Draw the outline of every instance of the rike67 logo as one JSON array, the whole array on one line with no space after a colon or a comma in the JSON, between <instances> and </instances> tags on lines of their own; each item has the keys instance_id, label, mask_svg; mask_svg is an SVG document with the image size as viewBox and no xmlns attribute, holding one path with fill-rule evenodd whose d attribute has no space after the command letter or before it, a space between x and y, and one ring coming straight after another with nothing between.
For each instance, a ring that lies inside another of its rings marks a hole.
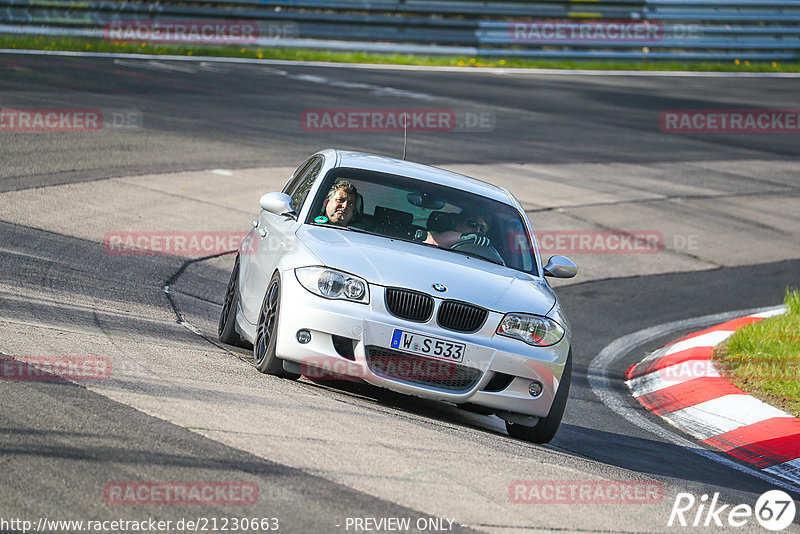
<instances>
[{"instance_id":1,"label":"rike67 logo","mask_svg":"<svg viewBox=\"0 0 800 534\"><path fill-rule=\"evenodd\" d=\"M711 498L706 493L698 498L690 493L679 493L676 498L671 511L667 526L694 527L728 527L741 528L749 525L754 517L763 528L773 531L779 531L785 529L791 525L795 518L796 512L796 505L790 495L780 490L770 490L759 496L753 508L747 504L739 504L734 506L719 503L719 493L715 492Z\"/></svg>"}]
</instances>

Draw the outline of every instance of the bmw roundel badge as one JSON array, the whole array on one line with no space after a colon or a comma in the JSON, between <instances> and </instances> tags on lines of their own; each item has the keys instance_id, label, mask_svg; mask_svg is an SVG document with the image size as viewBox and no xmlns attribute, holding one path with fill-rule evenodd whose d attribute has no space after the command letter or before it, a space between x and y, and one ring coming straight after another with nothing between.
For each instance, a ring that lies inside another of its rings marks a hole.
<instances>
[{"instance_id":1,"label":"bmw roundel badge","mask_svg":"<svg viewBox=\"0 0 800 534\"><path fill-rule=\"evenodd\" d=\"M434 289L439 292L443 292L447 291L447 287L442 284L436 283L432 285L433 289Z\"/></svg>"}]
</instances>

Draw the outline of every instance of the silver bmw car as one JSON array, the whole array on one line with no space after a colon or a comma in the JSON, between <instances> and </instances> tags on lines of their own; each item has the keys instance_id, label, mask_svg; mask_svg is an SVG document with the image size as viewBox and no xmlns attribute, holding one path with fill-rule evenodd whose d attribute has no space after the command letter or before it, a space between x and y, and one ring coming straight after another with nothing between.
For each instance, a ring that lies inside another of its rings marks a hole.
<instances>
[{"instance_id":1,"label":"silver bmw car","mask_svg":"<svg viewBox=\"0 0 800 534\"><path fill-rule=\"evenodd\" d=\"M503 419L510 436L538 443L550 442L559 427L568 397L571 373L570 325L544 276L567 278L577 274L577 266L567 258L555 255L543 267L529 221L520 203L506 190L475 179L440 169L382 156L329 149L314 154L297 169L281 192L267 193L260 198L261 211L236 256L219 323L220 341L252 349L257 370L289 379L347 377L409 395L442 401Z\"/></svg>"}]
</instances>

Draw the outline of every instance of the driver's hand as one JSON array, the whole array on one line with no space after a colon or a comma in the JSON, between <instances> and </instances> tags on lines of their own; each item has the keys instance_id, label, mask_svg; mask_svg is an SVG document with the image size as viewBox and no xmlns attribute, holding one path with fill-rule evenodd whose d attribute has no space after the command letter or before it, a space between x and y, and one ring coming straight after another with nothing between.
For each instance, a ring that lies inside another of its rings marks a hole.
<instances>
[{"instance_id":1,"label":"driver's hand","mask_svg":"<svg viewBox=\"0 0 800 534\"><path fill-rule=\"evenodd\" d=\"M468 234L462 234L460 242L465 243L473 243L476 245L485 247L490 245L490 239L486 235L477 233L470 233Z\"/></svg>"}]
</instances>

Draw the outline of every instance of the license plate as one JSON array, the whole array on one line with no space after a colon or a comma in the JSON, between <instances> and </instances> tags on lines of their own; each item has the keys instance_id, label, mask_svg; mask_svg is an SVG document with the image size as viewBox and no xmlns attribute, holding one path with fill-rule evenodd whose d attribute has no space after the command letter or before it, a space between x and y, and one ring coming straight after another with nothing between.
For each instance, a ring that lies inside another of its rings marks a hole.
<instances>
[{"instance_id":1,"label":"license plate","mask_svg":"<svg viewBox=\"0 0 800 534\"><path fill-rule=\"evenodd\" d=\"M456 343L435 338L416 333L395 329L391 341L391 347L403 351L455 362L462 362L465 350L465 345L460 343Z\"/></svg>"}]
</instances>

